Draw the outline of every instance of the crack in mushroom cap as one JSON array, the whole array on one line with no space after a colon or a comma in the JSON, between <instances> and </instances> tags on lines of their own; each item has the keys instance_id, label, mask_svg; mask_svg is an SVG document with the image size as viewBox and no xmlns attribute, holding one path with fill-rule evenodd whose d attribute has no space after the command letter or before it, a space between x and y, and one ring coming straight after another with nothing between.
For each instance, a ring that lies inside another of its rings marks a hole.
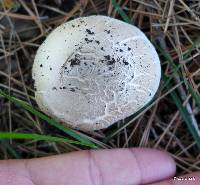
<instances>
[{"instance_id":1,"label":"crack in mushroom cap","mask_svg":"<svg viewBox=\"0 0 200 185\"><path fill-rule=\"evenodd\" d=\"M115 122L125 118L131 115L147 104L155 94L159 85L161 72L159 59L157 53L152 45L145 35L136 27L116 19L104 16L91 16L78 18L63 24L54 30L47 38L38 49L33 66L32 74L35 81L36 94L35 94L38 105L44 112L73 127L84 130L95 130L107 127Z\"/></svg>"}]
</instances>

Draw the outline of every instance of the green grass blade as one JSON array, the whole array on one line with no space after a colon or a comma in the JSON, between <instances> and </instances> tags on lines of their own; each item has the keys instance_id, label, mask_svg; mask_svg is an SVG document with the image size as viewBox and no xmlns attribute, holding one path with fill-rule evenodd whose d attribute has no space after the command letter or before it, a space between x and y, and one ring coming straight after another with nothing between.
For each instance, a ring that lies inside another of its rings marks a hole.
<instances>
[{"instance_id":1,"label":"green grass blade","mask_svg":"<svg viewBox=\"0 0 200 185\"><path fill-rule=\"evenodd\" d=\"M154 45L160 53L160 54L166 58L170 63L171 65L172 63L173 69L173 75L168 78L162 88L162 90L167 87L167 85L171 82L174 77L174 76L179 74L179 70L183 64L179 64L176 66L173 62L173 58L172 60L171 56L167 55L165 51L163 50L165 49L163 49L154 42L153 43ZM183 56L183 60L186 60L189 56L195 47L199 44L200 44L200 35L193 43L191 47L188 50Z\"/></svg>"},{"instance_id":2,"label":"green grass blade","mask_svg":"<svg viewBox=\"0 0 200 185\"><path fill-rule=\"evenodd\" d=\"M95 144L91 142L91 141L87 139L82 136L81 136L71 129L64 126L60 124L60 123L44 114L34 108L26 102L18 99L14 97L8 95L1 90L0 91L0 95L6 98L10 101L27 110L33 114L37 116L43 120L48 122L51 125L66 133L67 134L81 142L87 144L88 146L89 144L91 148L96 148Z\"/></svg>"},{"instance_id":3,"label":"green grass blade","mask_svg":"<svg viewBox=\"0 0 200 185\"><path fill-rule=\"evenodd\" d=\"M0 139L28 139L36 141L40 141L57 142L61 142L73 144L85 146L89 146L90 148L90 145L88 144L77 141L72 140L65 138L61 137L57 137L48 135L32 134L24 133L8 132L0 132Z\"/></svg>"},{"instance_id":4,"label":"green grass blade","mask_svg":"<svg viewBox=\"0 0 200 185\"><path fill-rule=\"evenodd\" d=\"M196 141L199 148L200 150L200 136L197 131L193 125L192 121L190 117L190 115L186 108L182 106L184 105L181 104L181 101L178 95L174 92L173 93L172 91L171 96L177 107L180 112L180 113L188 128L195 141Z\"/></svg>"},{"instance_id":5,"label":"green grass blade","mask_svg":"<svg viewBox=\"0 0 200 185\"><path fill-rule=\"evenodd\" d=\"M1 144L7 149L8 153L9 153L16 159L21 159L21 157L19 153L9 144L6 140L0 139L0 144Z\"/></svg>"},{"instance_id":6,"label":"green grass blade","mask_svg":"<svg viewBox=\"0 0 200 185\"><path fill-rule=\"evenodd\" d=\"M200 44L200 37L199 35L195 41L194 41L192 45L188 50L183 56L184 61L186 59L187 59L195 47Z\"/></svg>"},{"instance_id":7,"label":"green grass blade","mask_svg":"<svg viewBox=\"0 0 200 185\"><path fill-rule=\"evenodd\" d=\"M186 108L184 107L183 106L179 97L176 93L176 91L174 91L170 94L179 111L180 111L180 114L185 122L190 132L197 144L200 150L200 137L197 131L193 125L192 121ZM163 88L162 86L162 91L165 87L169 90L172 88L171 81L175 76L176 75L181 76L180 73L179 69L181 66L181 64L180 63L177 67L175 64L173 61L173 60L170 55L167 54L164 50L164 49L159 46L155 44L156 47L169 63L171 66L173 70L173 76L168 78L163 72L162 74L162 78L164 81L165 82ZM187 81L184 81L186 84L187 87L189 83L187 83ZM194 43L197 43L198 39L197 41ZM193 48L195 47L193 46L192 46ZM189 51L190 53L190 48Z\"/></svg>"},{"instance_id":8,"label":"green grass blade","mask_svg":"<svg viewBox=\"0 0 200 185\"><path fill-rule=\"evenodd\" d=\"M195 100L196 106L200 108L200 98L193 89L191 85L191 84L188 83L188 89L190 93L191 94L193 99Z\"/></svg>"},{"instance_id":9,"label":"green grass blade","mask_svg":"<svg viewBox=\"0 0 200 185\"><path fill-rule=\"evenodd\" d=\"M200 150L200 137L197 131L193 125L192 121L186 108L182 106L182 105L181 101L179 97L174 90L173 92L172 90L171 94L170 94L180 113L188 128L190 132L197 144ZM170 55L165 52L164 49L154 43L155 46L161 54L163 56L164 56L171 66L173 70L173 74L172 76L168 78L163 72L162 74L162 78L164 81L165 82L163 88L162 86L162 91L165 87L166 88L169 90L172 88L171 81L175 76L175 75L182 76L180 73L179 69L182 65L180 64L176 66L176 65ZM184 58L189 56L189 55L193 49L196 45L196 44L200 42L200 40L198 37L197 39L188 51ZM186 84L187 87L190 84L186 82L188 81L184 81Z\"/></svg>"},{"instance_id":10,"label":"green grass blade","mask_svg":"<svg viewBox=\"0 0 200 185\"><path fill-rule=\"evenodd\" d=\"M156 48L160 53L163 57L164 56L167 61L171 64L173 69L173 73L171 77L167 78L164 84L161 89L162 90L163 90L169 85L171 81L174 77L176 75L181 76L179 69L180 69L181 65L182 64L180 64L176 66L174 63L172 58L165 52L163 48L158 45L154 42L153 43Z\"/></svg>"},{"instance_id":11,"label":"green grass blade","mask_svg":"<svg viewBox=\"0 0 200 185\"><path fill-rule=\"evenodd\" d=\"M191 134L196 142L199 149L200 149L200 137L193 125L190 117L188 112L186 108L182 106L181 101L175 91L171 93L171 96L180 112L180 113L188 128Z\"/></svg>"},{"instance_id":12,"label":"green grass blade","mask_svg":"<svg viewBox=\"0 0 200 185\"><path fill-rule=\"evenodd\" d=\"M200 44L200 36L198 37L197 38L193 43L192 45L188 50L183 56L183 60L186 60L191 54L191 53L195 47ZM188 89L190 93L195 101L196 105L200 108L200 99L197 95L196 92L195 93L192 87L189 83L187 83Z\"/></svg>"},{"instance_id":13,"label":"green grass blade","mask_svg":"<svg viewBox=\"0 0 200 185\"><path fill-rule=\"evenodd\" d=\"M112 4L116 10L123 19L124 21L131 24L132 23L128 16L126 14L119 5L116 1L117 0L112 0Z\"/></svg>"},{"instance_id":14,"label":"green grass blade","mask_svg":"<svg viewBox=\"0 0 200 185\"><path fill-rule=\"evenodd\" d=\"M197 131L194 127L192 121L186 108L184 107L183 106L179 97L176 92L177 91L172 91L170 94L180 113L180 114L185 122L190 132L197 144L200 150L200 137ZM168 82L168 78L164 75L166 74L162 74L162 78L165 82L165 84L167 80ZM169 90L173 87L172 86L169 82L167 85L167 89Z\"/></svg>"}]
</instances>

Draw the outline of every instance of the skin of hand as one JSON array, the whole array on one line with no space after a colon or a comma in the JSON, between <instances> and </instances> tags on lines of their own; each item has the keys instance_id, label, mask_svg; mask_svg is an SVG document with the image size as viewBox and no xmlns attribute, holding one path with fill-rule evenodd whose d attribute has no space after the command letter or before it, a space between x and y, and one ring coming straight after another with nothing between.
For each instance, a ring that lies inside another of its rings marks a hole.
<instances>
[{"instance_id":1,"label":"skin of hand","mask_svg":"<svg viewBox=\"0 0 200 185\"><path fill-rule=\"evenodd\" d=\"M143 148L132 148L128 149L96 150L89 150L74 152L67 154L60 155L35 159L23 160L4 160L0 161L0 185L138 185L142 184L161 185L184 185L188 184L193 185L200 185L200 173L198 172L186 175L188 177L193 177L193 181L179 180L172 178L175 174L176 170L175 162L167 153L153 149Z\"/></svg>"}]
</instances>

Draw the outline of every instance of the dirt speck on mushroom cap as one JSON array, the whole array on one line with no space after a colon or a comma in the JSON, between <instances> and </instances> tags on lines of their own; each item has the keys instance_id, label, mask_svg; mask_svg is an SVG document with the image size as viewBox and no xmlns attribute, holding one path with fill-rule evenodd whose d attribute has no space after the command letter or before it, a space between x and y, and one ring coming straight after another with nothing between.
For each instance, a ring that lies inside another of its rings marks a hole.
<instances>
[{"instance_id":1,"label":"dirt speck on mushroom cap","mask_svg":"<svg viewBox=\"0 0 200 185\"><path fill-rule=\"evenodd\" d=\"M33 67L33 77L35 81L36 90L36 99L39 106L46 113L76 128L86 130L93 130L105 128L117 121L129 116L136 112L152 99L156 92L159 85L160 77L160 62L157 54L153 46L147 38L137 27L109 17L103 16L90 16L75 19L64 24L55 29L47 38L37 51Z\"/></svg>"}]
</instances>

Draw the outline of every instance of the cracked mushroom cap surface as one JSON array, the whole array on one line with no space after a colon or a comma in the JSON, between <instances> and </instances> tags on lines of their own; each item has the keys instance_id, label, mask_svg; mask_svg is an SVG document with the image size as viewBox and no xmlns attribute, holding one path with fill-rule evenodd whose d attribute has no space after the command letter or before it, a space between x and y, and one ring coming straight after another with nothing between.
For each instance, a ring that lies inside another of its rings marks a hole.
<instances>
[{"instance_id":1,"label":"cracked mushroom cap surface","mask_svg":"<svg viewBox=\"0 0 200 185\"><path fill-rule=\"evenodd\" d=\"M42 111L62 122L74 128L85 130L96 130L108 127L112 124L133 114L147 104L153 97L158 89L161 73L160 62L156 51L143 32L136 27L116 19L104 16L91 16L87 17L81 17L65 23L55 29L49 35L39 48L36 54L33 66L32 73L36 90L35 94L37 103Z\"/></svg>"}]
</instances>

